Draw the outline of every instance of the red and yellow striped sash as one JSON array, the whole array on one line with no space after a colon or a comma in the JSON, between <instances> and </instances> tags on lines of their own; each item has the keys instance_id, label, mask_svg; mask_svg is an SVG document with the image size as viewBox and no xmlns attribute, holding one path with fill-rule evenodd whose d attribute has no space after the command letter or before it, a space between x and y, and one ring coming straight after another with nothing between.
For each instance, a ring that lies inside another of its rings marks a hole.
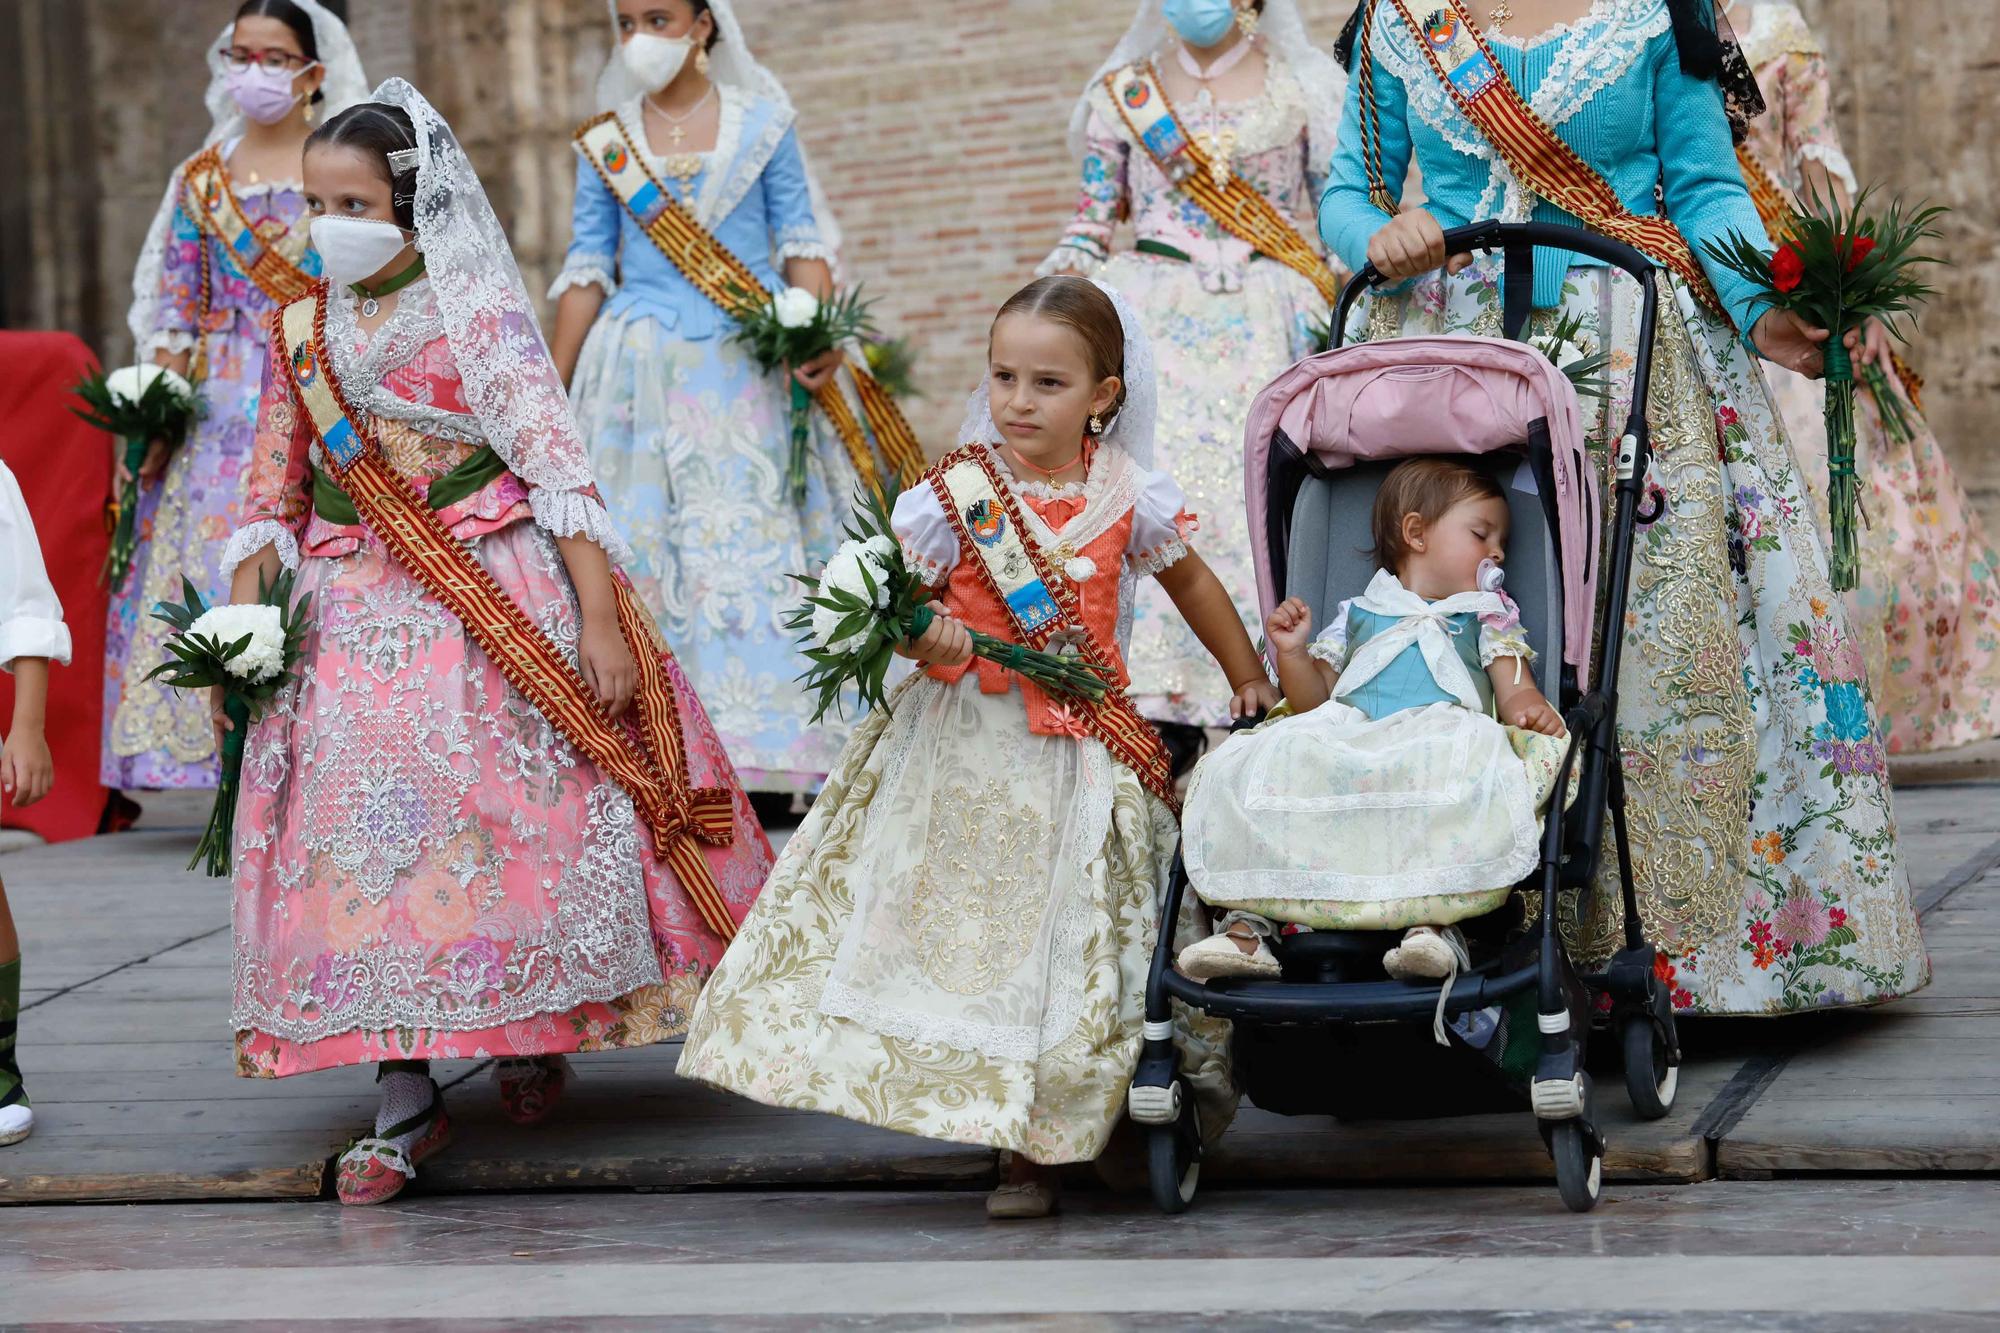
<instances>
[{"instance_id":1,"label":"red and yellow striped sash","mask_svg":"<svg viewBox=\"0 0 2000 1333\"><path fill-rule=\"evenodd\" d=\"M323 285L279 310L276 321L287 352L294 395L360 517L404 567L457 618L506 679L565 739L631 796L661 858L668 864L712 931L726 941L734 937L736 924L701 847L729 845L734 835L734 797L724 788L690 788L678 707L656 627L622 576L613 574L618 620L640 672L632 722L613 721L563 652L507 594L389 463L343 395L325 344Z\"/></svg>"}]
</instances>

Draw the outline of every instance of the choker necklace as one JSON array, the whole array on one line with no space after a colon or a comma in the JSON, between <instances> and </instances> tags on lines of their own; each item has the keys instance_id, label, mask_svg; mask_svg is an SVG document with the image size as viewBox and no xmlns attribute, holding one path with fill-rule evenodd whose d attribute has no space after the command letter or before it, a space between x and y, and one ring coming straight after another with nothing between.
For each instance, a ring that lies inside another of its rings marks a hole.
<instances>
[{"instance_id":1,"label":"choker necklace","mask_svg":"<svg viewBox=\"0 0 2000 1333\"><path fill-rule=\"evenodd\" d=\"M1223 74L1247 57L1252 45L1248 38L1241 38L1233 47L1215 60L1204 70L1196 61L1184 43L1176 47L1180 65L1189 76L1205 84Z\"/></svg>"},{"instance_id":2,"label":"choker necklace","mask_svg":"<svg viewBox=\"0 0 2000 1333\"><path fill-rule=\"evenodd\" d=\"M364 318L373 318L380 310L379 298L396 292L407 286L424 274L426 261L420 251L410 265L400 272L371 290L361 283L354 283L349 285L354 294L362 298L360 312Z\"/></svg>"},{"instance_id":3,"label":"choker necklace","mask_svg":"<svg viewBox=\"0 0 2000 1333\"><path fill-rule=\"evenodd\" d=\"M1057 475L1084 460L1084 450L1080 448L1079 453L1069 461L1052 469L1043 467L1022 457L1016 448L1009 445L1007 451L1012 461L1041 474L1048 485L1053 486L1064 484L1057 481Z\"/></svg>"}]
</instances>

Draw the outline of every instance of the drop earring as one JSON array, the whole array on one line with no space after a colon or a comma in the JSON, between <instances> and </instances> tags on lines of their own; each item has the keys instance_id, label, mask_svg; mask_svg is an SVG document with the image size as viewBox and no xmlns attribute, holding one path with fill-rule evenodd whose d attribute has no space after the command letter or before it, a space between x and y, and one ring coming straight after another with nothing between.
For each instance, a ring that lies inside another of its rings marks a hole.
<instances>
[{"instance_id":1,"label":"drop earring","mask_svg":"<svg viewBox=\"0 0 2000 1333\"><path fill-rule=\"evenodd\" d=\"M1101 436L1104 430L1104 425L1099 414L1092 412L1088 424L1088 433L1094 436Z\"/></svg>"},{"instance_id":2,"label":"drop earring","mask_svg":"<svg viewBox=\"0 0 2000 1333\"><path fill-rule=\"evenodd\" d=\"M1255 37L1261 16L1253 4L1244 4L1235 10L1235 20L1245 39Z\"/></svg>"},{"instance_id":3,"label":"drop earring","mask_svg":"<svg viewBox=\"0 0 2000 1333\"><path fill-rule=\"evenodd\" d=\"M694 65L697 73L704 77L708 77L710 66L710 59L706 47L697 48L694 55Z\"/></svg>"}]
</instances>

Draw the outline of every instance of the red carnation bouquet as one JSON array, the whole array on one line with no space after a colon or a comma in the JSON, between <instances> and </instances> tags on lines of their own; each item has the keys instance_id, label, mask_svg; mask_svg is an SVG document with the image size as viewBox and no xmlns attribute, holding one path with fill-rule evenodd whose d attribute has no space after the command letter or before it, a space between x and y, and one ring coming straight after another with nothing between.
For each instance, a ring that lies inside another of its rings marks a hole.
<instances>
[{"instance_id":1,"label":"red carnation bouquet","mask_svg":"<svg viewBox=\"0 0 2000 1333\"><path fill-rule=\"evenodd\" d=\"M1758 305L1791 311L1808 324L1831 331L1823 347L1832 542L1830 577L1835 590L1853 589L1858 581L1858 554L1854 524L1859 502L1855 473L1855 372L1843 337L1872 318L1880 320L1899 340L1907 337L1898 320L1934 292L1917 275L1917 265L1939 262L1934 256L1917 253L1919 243L1940 236L1935 222L1946 210L1934 205L1907 211L1894 200L1880 217L1867 212L1869 190L1863 189L1848 208L1812 192L1774 253L1766 254L1765 241L1736 234L1707 246L1709 257L1759 287ZM1879 402L1894 399L1876 367L1863 371ZM1894 417L1885 409L1884 422L1892 432L1901 421L1900 403Z\"/></svg>"}]
</instances>

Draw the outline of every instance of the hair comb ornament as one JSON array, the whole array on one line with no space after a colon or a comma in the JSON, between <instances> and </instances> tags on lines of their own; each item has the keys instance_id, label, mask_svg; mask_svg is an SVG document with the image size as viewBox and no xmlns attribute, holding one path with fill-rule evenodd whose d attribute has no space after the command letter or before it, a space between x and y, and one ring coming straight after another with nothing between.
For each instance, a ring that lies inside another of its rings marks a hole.
<instances>
[{"instance_id":1,"label":"hair comb ornament","mask_svg":"<svg viewBox=\"0 0 2000 1333\"><path fill-rule=\"evenodd\" d=\"M387 161L392 173L399 174L415 169L419 163L420 150L415 147L391 151L387 155Z\"/></svg>"}]
</instances>

